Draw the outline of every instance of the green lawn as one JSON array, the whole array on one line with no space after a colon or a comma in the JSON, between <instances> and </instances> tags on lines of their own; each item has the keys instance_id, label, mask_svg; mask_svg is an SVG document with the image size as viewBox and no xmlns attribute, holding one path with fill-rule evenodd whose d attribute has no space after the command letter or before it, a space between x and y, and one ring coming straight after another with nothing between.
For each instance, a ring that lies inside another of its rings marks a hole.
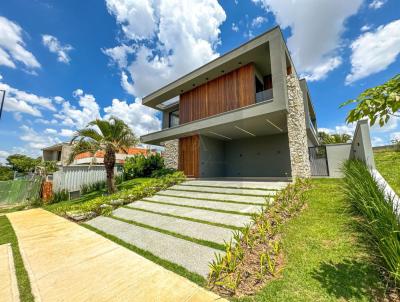
<instances>
[{"instance_id":1,"label":"green lawn","mask_svg":"<svg viewBox=\"0 0 400 302\"><path fill-rule=\"evenodd\" d=\"M31 288L29 278L24 266L23 263L18 246L18 242L14 231L7 217L3 215L4 216L0 216L0 245L2 244L11 243L12 247L16 273L21 302L26 302L35 301L31 292Z\"/></svg>"},{"instance_id":2,"label":"green lawn","mask_svg":"<svg viewBox=\"0 0 400 302\"><path fill-rule=\"evenodd\" d=\"M79 198L71 200L64 201L44 206L44 209L51 211L53 211L57 208L61 208L67 206L65 207L76 205L84 205L84 204L89 202L95 198L101 196L106 193L106 189L99 191L95 191L84 195ZM151 178L136 178L131 180L125 181L118 185L117 187L119 191L133 188L138 185L143 184L151 180Z\"/></svg>"},{"instance_id":3,"label":"green lawn","mask_svg":"<svg viewBox=\"0 0 400 302\"><path fill-rule=\"evenodd\" d=\"M376 268L372 263L368 251L368 247L363 245L365 241L363 234L356 230L355 218L350 214L349 207L342 194L341 185L341 180L329 179L312 179L313 188L307 193L307 208L298 216L283 226L283 250L285 254L285 265L280 277L268 283L266 287L254 297L238 299L240 301L367 301L378 300L377 297L383 293L383 286Z\"/></svg>"},{"instance_id":4,"label":"green lawn","mask_svg":"<svg viewBox=\"0 0 400 302\"><path fill-rule=\"evenodd\" d=\"M400 152L392 151L378 151L374 153L374 155L377 169L397 194L400 195Z\"/></svg>"}]
</instances>

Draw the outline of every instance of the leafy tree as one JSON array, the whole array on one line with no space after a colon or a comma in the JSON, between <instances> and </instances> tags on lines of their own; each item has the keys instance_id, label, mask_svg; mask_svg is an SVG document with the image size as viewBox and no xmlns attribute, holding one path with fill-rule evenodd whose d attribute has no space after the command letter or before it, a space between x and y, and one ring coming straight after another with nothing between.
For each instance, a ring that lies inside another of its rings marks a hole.
<instances>
[{"instance_id":1,"label":"leafy tree","mask_svg":"<svg viewBox=\"0 0 400 302\"><path fill-rule=\"evenodd\" d=\"M355 122L363 118L369 118L371 127L378 120L379 124L381 127L389 121L390 117L400 117L399 111L400 109L400 73L387 82L377 87L367 89L357 97L357 99L350 100L342 104L340 107L353 103L357 103L356 107L350 111L346 119L347 123Z\"/></svg>"},{"instance_id":2,"label":"leafy tree","mask_svg":"<svg viewBox=\"0 0 400 302\"><path fill-rule=\"evenodd\" d=\"M13 179L13 174L14 174L11 168L0 164L0 181L4 181Z\"/></svg>"},{"instance_id":3,"label":"leafy tree","mask_svg":"<svg viewBox=\"0 0 400 302\"><path fill-rule=\"evenodd\" d=\"M334 144L347 143L351 141L352 140L352 136L348 134L340 134L336 133L331 135L327 133L323 132L319 132L319 134L320 142L323 144Z\"/></svg>"},{"instance_id":4,"label":"leafy tree","mask_svg":"<svg viewBox=\"0 0 400 302\"><path fill-rule=\"evenodd\" d=\"M36 159L30 157L25 155L19 154L15 154L8 156L6 159L8 163L8 164L12 169L13 170L19 172L30 172L34 171L35 167L41 162L41 158L40 157Z\"/></svg>"},{"instance_id":5,"label":"leafy tree","mask_svg":"<svg viewBox=\"0 0 400 302\"><path fill-rule=\"evenodd\" d=\"M126 153L128 148L136 144L138 141L133 132L125 122L115 117L112 117L108 120L103 120L97 119L91 122L83 129L77 131L76 135L72 138L71 143L75 142L73 145L69 160L70 164L74 160L75 156L84 152L89 152L94 155L97 151L104 151L104 163L106 170L108 191L111 193L116 192L114 176L114 168L116 161L116 152L122 151Z\"/></svg>"},{"instance_id":6,"label":"leafy tree","mask_svg":"<svg viewBox=\"0 0 400 302\"><path fill-rule=\"evenodd\" d=\"M55 172L58 171L57 162L55 161L43 161L38 165L36 167L36 172L41 175L44 176Z\"/></svg>"}]
</instances>

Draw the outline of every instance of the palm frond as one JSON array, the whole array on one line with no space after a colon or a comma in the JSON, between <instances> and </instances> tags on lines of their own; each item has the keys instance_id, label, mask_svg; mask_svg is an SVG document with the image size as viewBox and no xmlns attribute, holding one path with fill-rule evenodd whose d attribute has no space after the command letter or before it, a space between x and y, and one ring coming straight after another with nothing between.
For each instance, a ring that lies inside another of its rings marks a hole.
<instances>
[{"instance_id":1,"label":"palm frond","mask_svg":"<svg viewBox=\"0 0 400 302\"><path fill-rule=\"evenodd\" d=\"M110 122L109 120L103 120L97 119L93 121L92 121L87 125L90 126L97 126L99 129L103 137L109 139L111 136L112 138L112 131L111 127Z\"/></svg>"},{"instance_id":2,"label":"palm frond","mask_svg":"<svg viewBox=\"0 0 400 302\"><path fill-rule=\"evenodd\" d=\"M96 142L91 141L91 142L82 139L75 143L74 143L70 154L68 159L68 163L71 164L74 160L76 156L80 154L85 152L89 152L94 155L97 151L101 150L101 145Z\"/></svg>"}]
</instances>

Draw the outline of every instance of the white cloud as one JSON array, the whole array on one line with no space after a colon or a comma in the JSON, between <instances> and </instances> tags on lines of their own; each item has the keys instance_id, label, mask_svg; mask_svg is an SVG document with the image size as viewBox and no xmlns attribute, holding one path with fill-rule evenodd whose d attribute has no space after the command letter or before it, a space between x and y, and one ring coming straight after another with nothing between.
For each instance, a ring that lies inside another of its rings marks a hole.
<instances>
[{"instance_id":1,"label":"white cloud","mask_svg":"<svg viewBox=\"0 0 400 302\"><path fill-rule=\"evenodd\" d=\"M11 154L9 152L2 150L0 150L0 158L6 158Z\"/></svg>"},{"instance_id":2,"label":"white cloud","mask_svg":"<svg viewBox=\"0 0 400 302\"><path fill-rule=\"evenodd\" d=\"M237 32L239 31L239 27L234 23L232 23L232 31Z\"/></svg>"},{"instance_id":3,"label":"white cloud","mask_svg":"<svg viewBox=\"0 0 400 302\"><path fill-rule=\"evenodd\" d=\"M20 135L20 139L25 142L27 143L26 146L27 148L31 148L33 152L39 152L39 150L45 147L61 142L58 137L54 136L51 136L47 134L42 133L44 134L38 132L32 128L25 125L23 125L19 128L22 130L22 134Z\"/></svg>"},{"instance_id":4,"label":"white cloud","mask_svg":"<svg viewBox=\"0 0 400 302\"><path fill-rule=\"evenodd\" d=\"M194 0L182 1L178 0L164 1L158 1L106 0L109 11L115 16L117 21L121 26L125 41L122 45L123 49L112 49L104 50L118 65L121 69L121 84L128 93L140 98L163 85L217 57L219 55L215 50L216 45L220 42L219 37L220 31L219 27L226 19L225 12L216 0ZM135 60L126 63L126 46L130 39L135 41L135 48L129 48L129 52L134 50Z\"/></svg>"},{"instance_id":5,"label":"white cloud","mask_svg":"<svg viewBox=\"0 0 400 302\"><path fill-rule=\"evenodd\" d=\"M55 95L54 100L57 104L60 104L65 101L64 98L63 98L60 96L56 96Z\"/></svg>"},{"instance_id":6,"label":"white cloud","mask_svg":"<svg viewBox=\"0 0 400 302\"><path fill-rule=\"evenodd\" d=\"M78 97L83 95L83 90L81 89L77 89L73 91L72 94L74 97Z\"/></svg>"},{"instance_id":7,"label":"white cloud","mask_svg":"<svg viewBox=\"0 0 400 302\"><path fill-rule=\"evenodd\" d=\"M395 61L400 52L400 20L396 20L384 26L379 26L374 32L367 32L358 37L351 45L352 54L351 55L351 66L352 64L351 73L346 78L346 84L350 84L358 80L386 69L391 64Z\"/></svg>"},{"instance_id":8,"label":"white cloud","mask_svg":"<svg viewBox=\"0 0 400 302\"><path fill-rule=\"evenodd\" d=\"M12 68L16 68L15 62L17 61L29 68L40 68L40 63L36 59L33 54L25 49L25 43L22 36L23 32L22 28L16 23L11 21L4 17L0 17L0 64Z\"/></svg>"},{"instance_id":9,"label":"white cloud","mask_svg":"<svg viewBox=\"0 0 400 302\"><path fill-rule=\"evenodd\" d=\"M378 146L384 145L384 139L380 138L382 137L373 136L372 138L371 136L371 142L373 147Z\"/></svg>"},{"instance_id":10,"label":"white cloud","mask_svg":"<svg viewBox=\"0 0 400 302\"><path fill-rule=\"evenodd\" d=\"M52 111L56 110L50 98L40 96L17 89L5 83L0 82L0 90L6 90L6 95L4 103L4 111L12 112L23 113L31 115L38 117L42 116L40 109L46 109Z\"/></svg>"},{"instance_id":11,"label":"white cloud","mask_svg":"<svg viewBox=\"0 0 400 302\"><path fill-rule=\"evenodd\" d=\"M138 136L142 135L159 130L161 126L161 122L156 116L156 110L142 105L140 99L136 99L134 103L128 104L124 101L121 101L117 99L113 99L111 106L104 108L105 115L104 118L108 118L111 116L115 116L123 120L133 129L134 133Z\"/></svg>"},{"instance_id":12,"label":"white cloud","mask_svg":"<svg viewBox=\"0 0 400 302\"><path fill-rule=\"evenodd\" d=\"M73 96L78 99L78 103L80 108L77 108L68 101L64 101L62 104L62 108L59 113L55 114L54 113L54 117L60 120L62 125L70 126L76 128L83 128L91 121L97 118L100 118L100 108L96 101L95 97L90 94L85 94L82 89L78 89L73 92Z\"/></svg>"},{"instance_id":13,"label":"white cloud","mask_svg":"<svg viewBox=\"0 0 400 302\"><path fill-rule=\"evenodd\" d=\"M374 0L367 6L370 8L374 9L378 9L382 7L386 2L386 0Z\"/></svg>"},{"instance_id":14,"label":"white cloud","mask_svg":"<svg viewBox=\"0 0 400 302\"><path fill-rule=\"evenodd\" d=\"M361 32L369 31L371 28L371 26L367 24L363 26L362 26L360 30L361 30Z\"/></svg>"},{"instance_id":15,"label":"white cloud","mask_svg":"<svg viewBox=\"0 0 400 302\"><path fill-rule=\"evenodd\" d=\"M282 28L286 28L290 27L292 35L289 37L287 42L297 69L303 75L316 80L325 78L327 73L338 66L339 58L338 53L342 42L341 36L345 29L344 25L347 18L355 14L361 5L362 0L355 0L351 1L345 0L319 0L297 1L267 0L252 0L257 4L262 5L268 12L272 12L275 16L277 22ZM322 69L326 74L321 74Z\"/></svg>"},{"instance_id":16,"label":"white cloud","mask_svg":"<svg viewBox=\"0 0 400 302\"><path fill-rule=\"evenodd\" d=\"M60 130L59 135L63 137L67 137L72 138L72 137L74 134L76 132L70 129L61 129L61 132Z\"/></svg>"},{"instance_id":17,"label":"white cloud","mask_svg":"<svg viewBox=\"0 0 400 302\"><path fill-rule=\"evenodd\" d=\"M381 127L377 124L373 125L370 129L370 133L372 142L374 146L388 144L390 144L392 139L397 135L395 134L400 134L400 118L396 117L393 117L389 119L388 123ZM345 124L343 123L330 128L325 128L319 126L318 131L323 132L330 134L336 133L345 134L343 133L349 134L353 136L356 128L356 123Z\"/></svg>"},{"instance_id":18,"label":"white cloud","mask_svg":"<svg viewBox=\"0 0 400 302\"><path fill-rule=\"evenodd\" d=\"M57 130L55 129L50 128L46 128L44 131L45 134L57 134Z\"/></svg>"},{"instance_id":19,"label":"white cloud","mask_svg":"<svg viewBox=\"0 0 400 302\"><path fill-rule=\"evenodd\" d=\"M251 26L255 28L259 28L261 25L267 21L267 18L265 17L259 16L255 18L254 18L251 23Z\"/></svg>"},{"instance_id":20,"label":"white cloud","mask_svg":"<svg viewBox=\"0 0 400 302\"><path fill-rule=\"evenodd\" d=\"M395 132L391 133L390 138L391 142L393 140L400 140L400 130L399 132Z\"/></svg>"},{"instance_id":21,"label":"white cloud","mask_svg":"<svg viewBox=\"0 0 400 302\"><path fill-rule=\"evenodd\" d=\"M62 45L61 44L59 40L54 36L45 34L47 35L42 35L42 44L48 48L50 52L57 54L57 60L60 62L68 64L70 61L69 53L73 48L72 46L68 44Z\"/></svg>"},{"instance_id":22,"label":"white cloud","mask_svg":"<svg viewBox=\"0 0 400 302\"><path fill-rule=\"evenodd\" d=\"M52 124L56 124L59 122L55 119L48 120L41 118L37 118L39 119L35 119L34 122L37 123L47 125Z\"/></svg>"},{"instance_id":23,"label":"white cloud","mask_svg":"<svg viewBox=\"0 0 400 302\"><path fill-rule=\"evenodd\" d=\"M122 45L114 47L115 48L104 49L102 50L104 54L108 55L112 60L112 61L116 63L119 68L126 68L128 64L128 54L130 54L134 53L135 49L134 47L125 45L126 44L122 44Z\"/></svg>"},{"instance_id":24,"label":"white cloud","mask_svg":"<svg viewBox=\"0 0 400 302\"><path fill-rule=\"evenodd\" d=\"M154 36L156 28L155 14L152 1L150 0L142 0L138 1L132 0L106 0L107 8L109 12L115 16L117 21L121 26L122 30L127 37L131 39L147 39ZM169 9L174 10L173 5Z\"/></svg>"},{"instance_id":25,"label":"white cloud","mask_svg":"<svg viewBox=\"0 0 400 302\"><path fill-rule=\"evenodd\" d=\"M338 67L342 62L342 61L341 57L337 56L338 57L333 57L329 59L325 62L320 65L314 67L314 70L310 73L304 73L302 76L308 81L316 81L324 79L327 77L328 73Z\"/></svg>"}]
</instances>

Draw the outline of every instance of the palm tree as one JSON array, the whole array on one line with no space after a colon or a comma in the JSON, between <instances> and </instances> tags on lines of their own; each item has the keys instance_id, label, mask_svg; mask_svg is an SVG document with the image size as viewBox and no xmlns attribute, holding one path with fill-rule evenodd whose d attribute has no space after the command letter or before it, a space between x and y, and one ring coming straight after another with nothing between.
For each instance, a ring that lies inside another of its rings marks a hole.
<instances>
[{"instance_id":1,"label":"palm tree","mask_svg":"<svg viewBox=\"0 0 400 302\"><path fill-rule=\"evenodd\" d=\"M133 145L137 144L138 140L128 125L123 121L115 117L112 117L107 120L103 120L97 119L91 122L83 129L77 130L70 143L73 144L72 151L70 155L69 162L71 163L78 154L85 152L89 152L94 155L99 151L104 151L104 163L106 171L108 192L113 193L116 191L114 177L114 168L116 160L116 153L121 151L127 153L127 149Z\"/></svg>"},{"instance_id":2,"label":"palm tree","mask_svg":"<svg viewBox=\"0 0 400 302\"><path fill-rule=\"evenodd\" d=\"M336 133L331 135L327 133L323 132L319 132L319 134L320 142L325 145L326 144L334 144L347 143L351 141L352 140L352 136L348 134L340 134Z\"/></svg>"}]
</instances>

